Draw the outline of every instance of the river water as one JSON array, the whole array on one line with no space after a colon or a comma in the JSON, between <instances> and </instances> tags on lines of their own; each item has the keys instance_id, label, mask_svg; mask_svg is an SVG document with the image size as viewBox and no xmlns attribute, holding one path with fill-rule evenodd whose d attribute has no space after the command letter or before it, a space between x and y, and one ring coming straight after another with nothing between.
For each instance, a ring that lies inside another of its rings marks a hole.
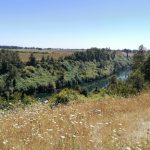
<instances>
[{"instance_id":1,"label":"river water","mask_svg":"<svg viewBox=\"0 0 150 150\"><path fill-rule=\"evenodd\" d=\"M81 86L87 88L89 92L91 92L95 90L97 88L99 90L108 86L109 84L109 82L111 78L113 76L112 74L112 76L105 78L99 80L93 81L95 82L88 83L88 86ZM126 70L122 70L115 74L114 75L116 75L116 76L118 80L123 80L121 81L127 80L131 71L130 69L124 69Z\"/></svg>"},{"instance_id":2,"label":"river water","mask_svg":"<svg viewBox=\"0 0 150 150\"><path fill-rule=\"evenodd\" d=\"M81 84L80 86L87 89L89 93L90 92L95 91L96 87L98 91L99 90L108 86L109 84L109 82L110 80L113 75L112 76L105 78L93 81L94 82L87 83L87 85L85 86ZM118 80L127 80L131 71L130 69L125 69L123 70L122 70L115 74ZM49 99L49 97L53 94L51 93L40 93L36 95L36 98L41 101L45 101L45 100Z\"/></svg>"}]
</instances>

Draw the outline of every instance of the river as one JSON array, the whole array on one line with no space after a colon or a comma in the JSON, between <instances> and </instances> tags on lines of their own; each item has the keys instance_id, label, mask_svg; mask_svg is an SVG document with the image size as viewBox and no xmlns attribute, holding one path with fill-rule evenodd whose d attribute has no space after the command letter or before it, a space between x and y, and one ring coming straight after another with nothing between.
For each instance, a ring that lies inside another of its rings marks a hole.
<instances>
[{"instance_id":1,"label":"river","mask_svg":"<svg viewBox=\"0 0 150 150\"><path fill-rule=\"evenodd\" d=\"M93 81L95 82L88 83L88 86L81 86L87 88L89 92L91 92L95 90L97 87L97 90L99 90L108 86L109 84L109 82L111 78L113 75L112 76L98 80ZM118 80L123 80L123 81L128 79L129 75L131 71L130 69L126 69L122 70L115 74Z\"/></svg>"},{"instance_id":2,"label":"river","mask_svg":"<svg viewBox=\"0 0 150 150\"><path fill-rule=\"evenodd\" d=\"M93 81L93 82L88 83L88 84L89 85L85 86L81 84L80 86L84 88L87 88L89 92L91 92L95 90L97 87L97 90L99 90L108 86L109 84L110 79L113 75L112 76L105 78ZM127 80L131 71L130 69L125 69L123 70L122 70L115 74L118 80ZM49 99L49 97L53 94L51 93L40 93L36 95L36 98L41 101L45 101L45 100Z\"/></svg>"}]
</instances>

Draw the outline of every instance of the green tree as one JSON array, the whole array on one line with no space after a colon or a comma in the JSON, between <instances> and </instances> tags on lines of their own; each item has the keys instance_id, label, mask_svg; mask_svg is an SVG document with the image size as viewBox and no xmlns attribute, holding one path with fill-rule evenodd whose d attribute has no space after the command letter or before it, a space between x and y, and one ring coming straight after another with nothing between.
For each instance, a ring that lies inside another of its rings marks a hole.
<instances>
[{"instance_id":1,"label":"green tree","mask_svg":"<svg viewBox=\"0 0 150 150\"><path fill-rule=\"evenodd\" d=\"M5 95L4 93L6 99L9 100L10 99L10 95L14 93L14 88L15 90L16 82L17 70L12 64L9 69L9 73L7 75L5 81L5 93L4 91Z\"/></svg>"},{"instance_id":2,"label":"green tree","mask_svg":"<svg viewBox=\"0 0 150 150\"><path fill-rule=\"evenodd\" d=\"M110 80L110 84L117 84L117 79L116 75L113 75Z\"/></svg>"},{"instance_id":3,"label":"green tree","mask_svg":"<svg viewBox=\"0 0 150 150\"><path fill-rule=\"evenodd\" d=\"M150 81L150 54L149 56L145 62L143 66L143 69L142 70L144 74L145 79L149 81Z\"/></svg>"},{"instance_id":4,"label":"green tree","mask_svg":"<svg viewBox=\"0 0 150 150\"><path fill-rule=\"evenodd\" d=\"M45 62L45 58L46 57L42 56L41 62Z\"/></svg>"},{"instance_id":5,"label":"green tree","mask_svg":"<svg viewBox=\"0 0 150 150\"><path fill-rule=\"evenodd\" d=\"M136 70L131 73L133 74L131 74L129 79L131 84L132 84L133 88L135 88L139 93L141 91L144 85L144 76L141 72L140 70Z\"/></svg>"},{"instance_id":6,"label":"green tree","mask_svg":"<svg viewBox=\"0 0 150 150\"><path fill-rule=\"evenodd\" d=\"M36 63L36 59L33 53L32 52L29 58L29 60L27 64L32 66L36 66L37 62Z\"/></svg>"},{"instance_id":7,"label":"green tree","mask_svg":"<svg viewBox=\"0 0 150 150\"><path fill-rule=\"evenodd\" d=\"M145 58L145 48L142 44L141 46L140 44L138 52L134 55L133 60L133 69L141 69L142 66L144 62Z\"/></svg>"}]
</instances>

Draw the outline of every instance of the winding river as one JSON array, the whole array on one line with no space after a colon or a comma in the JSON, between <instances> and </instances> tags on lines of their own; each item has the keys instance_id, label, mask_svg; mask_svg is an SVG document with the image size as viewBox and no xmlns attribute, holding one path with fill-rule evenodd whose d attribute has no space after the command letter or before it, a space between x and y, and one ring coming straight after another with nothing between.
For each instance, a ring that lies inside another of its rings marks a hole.
<instances>
[{"instance_id":1,"label":"winding river","mask_svg":"<svg viewBox=\"0 0 150 150\"><path fill-rule=\"evenodd\" d=\"M88 84L87 86L81 85L81 87L83 87L87 88L89 92L91 92L95 90L97 87L97 90L99 90L108 86L109 84L110 79L113 75L112 76L105 78L93 81L93 82L88 83ZM123 70L122 70L115 74L118 80L127 80L131 71L130 69L125 69ZM49 99L49 97L53 94L47 93L39 93L41 94L37 94L36 97L38 99L41 101L45 101L45 100Z\"/></svg>"},{"instance_id":2,"label":"winding river","mask_svg":"<svg viewBox=\"0 0 150 150\"><path fill-rule=\"evenodd\" d=\"M81 87L86 87L90 93L91 92L93 91L97 88L99 90L108 86L109 84L110 79L113 75L112 76L98 80L93 81L95 82L88 83L88 86L83 86ZM128 79L129 75L131 71L130 69L126 69L122 70L115 74L118 80L123 80L123 81Z\"/></svg>"}]
</instances>

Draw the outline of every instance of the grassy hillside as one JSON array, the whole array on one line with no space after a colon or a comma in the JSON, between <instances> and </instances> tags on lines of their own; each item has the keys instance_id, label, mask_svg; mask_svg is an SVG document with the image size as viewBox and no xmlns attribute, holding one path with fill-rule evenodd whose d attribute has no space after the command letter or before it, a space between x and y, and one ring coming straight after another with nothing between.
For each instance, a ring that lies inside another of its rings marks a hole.
<instances>
[{"instance_id":1,"label":"grassy hillside","mask_svg":"<svg viewBox=\"0 0 150 150\"><path fill-rule=\"evenodd\" d=\"M104 99L98 98L100 99L83 98L86 99L86 103L71 104L67 106L63 105L53 109L49 108L48 104L39 104L31 107L24 110L18 110L11 112L0 111L0 149L6 150L10 149L23 150L30 149L35 150L39 149L48 150L79 150L83 149L98 150L126 150L124 149L130 150L141 149L146 150L150 149L150 101L149 99L150 95L150 91L147 91L138 96L134 96L129 98L111 98L109 97Z\"/></svg>"}]
</instances>

